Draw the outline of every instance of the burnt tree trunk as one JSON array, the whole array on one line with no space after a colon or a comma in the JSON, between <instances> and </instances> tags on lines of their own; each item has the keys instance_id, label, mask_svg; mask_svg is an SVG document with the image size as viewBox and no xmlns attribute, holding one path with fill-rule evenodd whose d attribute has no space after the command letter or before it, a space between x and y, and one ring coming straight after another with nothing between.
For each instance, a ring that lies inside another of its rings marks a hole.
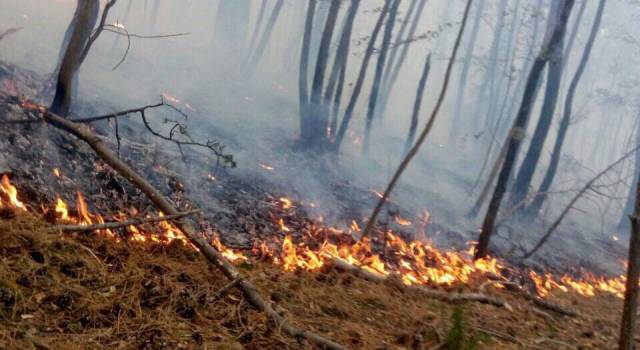
<instances>
[{"instance_id":1,"label":"burnt tree trunk","mask_svg":"<svg viewBox=\"0 0 640 350\"><path fill-rule=\"evenodd\" d=\"M335 139L334 146L334 152L338 152L343 141L345 133L348 128L354 112L356 104L361 93L369 63L374 50L374 45L384 22L384 20L389 10L390 1L386 0L375 25L363 57L361 67L349 101Z\"/></svg>"},{"instance_id":2,"label":"burnt tree trunk","mask_svg":"<svg viewBox=\"0 0 640 350\"><path fill-rule=\"evenodd\" d=\"M260 61L264 53L269 42L274 29L281 12L282 8L284 4L284 0L277 0L266 24L262 35L258 43L250 55L248 61L247 65L250 72L253 72Z\"/></svg>"},{"instance_id":3,"label":"burnt tree trunk","mask_svg":"<svg viewBox=\"0 0 640 350\"><path fill-rule=\"evenodd\" d=\"M544 202L546 197L545 193L547 193L551 187L554 178L557 171L560 160L562 148L569 128L571 119L573 102L578 85L588 62L600 25L604 9L605 0L600 0L588 40L583 51L582 56L575 74L570 84L565 101L564 106L563 115L559 127L551 157L550 162L542 182L537 192L537 195L527 209L527 215L534 215L538 213Z\"/></svg>"},{"instance_id":4,"label":"burnt tree trunk","mask_svg":"<svg viewBox=\"0 0 640 350\"><path fill-rule=\"evenodd\" d=\"M54 99L50 107L52 112L67 118L69 114L75 89L75 79L83 58L83 54L92 32L96 24L100 6L98 0L80 0L77 5L76 16L72 22L73 29L60 66Z\"/></svg>"},{"instance_id":5,"label":"burnt tree trunk","mask_svg":"<svg viewBox=\"0 0 640 350\"><path fill-rule=\"evenodd\" d=\"M543 45L530 70L520 107L514 123L514 128L508 137L508 146L506 155L483 223L474 258L478 259L486 257L498 212L512 171L514 167L518 151L525 134L525 127L534 104L534 98L538 83L549 58L548 56L561 41L566 29L566 24L575 0L556 0L554 9L550 15L546 36Z\"/></svg>"},{"instance_id":6,"label":"burnt tree trunk","mask_svg":"<svg viewBox=\"0 0 640 350\"><path fill-rule=\"evenodd\" d=\"M399 5L402 0L386 0L389 1L393 1L393 3L390 7L390 14L386 24L381 47L376 65L376 69L369 99L364 134L364 140L363 153L368 154L370 143L370 138L372 123L376 113L376 109L378 102L378 98L387 56Z\"/></svg>"},{"instance_id":7,"label":"burnt tree trunk","mask_svg":"<svg viewBox=\"0 0 640 350\"><path fill-rule=\"evenodd\" d=\"M256 20L249 43L247 47L247 51L251 51L255 45L259 35L260 30L262 29L262 25L264 17L266 12L266 8L268 3L267 1L263 1L260 7L257 19Z\"/></svg>"},{"instance_id":8,"label":"burnt tree trunk","mask_svg":"<svg viewBox=\"0 0 640 350\"><path fill-rule=\"evenodd\" d=\"M248 0L221 0L219 3L215 20L214 35L214 49L216 53L228 56L227 61L234 62L243 57L248 30L250 9L251 2Z\"/></svg>"},{"instance_id":9,"label":"burnt tree trunk","mask_svg":"<svg viewBox=\"0 0 640 350\"><path fill-rule=\"evenodd\" d=\"M427 56L426 60L421 77L419 81L414 104L408 136L405 145L404 155L408 152L413 144L414 140L419 119L419 115L420 111L425 88L429 73L430 69L431 52Z\"/></svg>"}]
</instances>

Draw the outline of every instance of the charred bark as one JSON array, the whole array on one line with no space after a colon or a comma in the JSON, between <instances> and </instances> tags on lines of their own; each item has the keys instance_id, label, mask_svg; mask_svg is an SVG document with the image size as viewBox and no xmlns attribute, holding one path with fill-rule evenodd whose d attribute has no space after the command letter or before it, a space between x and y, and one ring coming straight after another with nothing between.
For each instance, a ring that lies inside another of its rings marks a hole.
<instances>
[{"instance_id":1,"label":"charred bark","mask_svg":"<svg viewBox=\"0 0 640 350\"><path fill-rule=\"evenodd\" d=\"M309 98L308 75L310 44L311 35L317 2L317 0L310 0L307 10L301 52L299 72L298 85L300 112L300 136L301 140L305 140L309 138L308 132L310 128L308 127L309 119L308 112Z\"/></svg>"},{"instance_id":2,"label":"charred bark","mask_svg":"<svg viewBox=\"0 0 640 350\"><path fill-rule=\"evenodd\" d=\"M525 133L525 128L532 108L534 104L534 98L538 83L549 58L549 54L560 43L566 29L566 24L575 0L558 0L555 4L558 13L550 13L549 23L543 47L535 60L528 77L520 107L514 123L514 128L508 138L508 146L506 155L483 223L474 258L478 259L486 257L493 232L497 215L512 171L514 167L517 154Z\"/></svg>"},{"instance_id":3,"label":"charred bark","mask_svg":"<svg viewBox=\"0 0 640 350\"><path fill-rule=\"evenodd\" d=\"M638 182L636 190L634 210L633 214L629 217L631 226L628 256L628 264L623 312L620 329L619 350L630 350L634 349L635 340L634 337L637 314L638 297L640 289L639 282L640 278L640 181L635 180Z\"/></svg>"},{"instance_id":4,"label":"charred bark","mask_svg":"<svg viewBox=\"0 0 640 350\"><path fill-rule=\"evenodd\" d=\"M572 112L573 102L577 89L578 85L585 70L599 29L604 9L605 0L600 0L596 14L589 37L585 46L580 62L569 87L564 105L563 115L559 127L551 157L550 162L542 182L538 189L536 197L527 209L527 215L534 215L538 213L544 202L546 197L544 194L548 192L553 182L559 165L562 149L570 124Z\"/></svg>"}]
</instances>

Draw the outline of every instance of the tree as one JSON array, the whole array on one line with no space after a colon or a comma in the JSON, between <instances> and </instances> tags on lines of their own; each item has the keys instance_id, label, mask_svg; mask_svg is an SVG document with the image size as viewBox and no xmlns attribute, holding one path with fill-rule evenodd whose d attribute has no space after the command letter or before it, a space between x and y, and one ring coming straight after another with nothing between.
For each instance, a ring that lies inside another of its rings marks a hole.
<instances>
[{"instance_id":1,"label":"tree","mask_svg":"<svg viewBox=\"0 0 640 350\"><path fill-rule=\"evenodd\" d=\"M496 218L512 171L514 167L517 154L525 133L525 129L534 102L535 92L544 69L549 59L549 54L559 45L566 30L566 25L569 15L574 4L574 0L554 0L549 18L544 42L530 70L520 107L515 119L513 131L507 136L508 144L506 155L486 214L483 223L474 258L478 259L483 258L487 255L490 241L494 228Z\"/></svg>"},{"instance_id":2,"label":"tree","mask_svg":"<svg viewBox=\"0 0 640 350\"><path fill-rule=\"evenodd\" d=\"M376 113L376 109L380 88L389 47L399 5L401 0L393 0L393 3L390 7L389 17L386 24L381 47L376 65L375 73L368 104L364 136L364 144L363 151L367 155L370 144L370 138L372 123Z\"/></svg>"},{"instance_id":3,"label":"tree","mask_svg":"<svg viewBox=\"0 0 640 350\"><path fill-rule=\"evenodd\" d=\"M550 160L543 179L534 199L527 209L529 215L537 214L542 206L546 197L544 194L548 192L551 187L557 171L562 151L562 149L571 121L573 103L578 85L585 70L594 44L598 33L602 17L604 10L605 0L600 0L598 7L587 42L583 51L582 56L568 90L564 105L563 115L558 130Z\"/></svg>"},{"instance_id":4,"label":"tree","mask_svg":"<svg viewBox=\"0 0 640 350\"><path fill-rule=\"evenodd\" d=\"M249 21L251 0L220 0L217 10L217 14L215 19L214 36L214 49L216 53L225 55L230 60L236 60L242 56L245 50Z\"/></svg>"},{"instance_id":5,"label":"tree","mask_svg":"<svg viewBox=\"0 0 640 350\"><path fill-rule=\"evenodd\" d=\"M300 110L300 137L302 141L310 138L308 124L309 97L308 76L308 72L310 48L311 36L312 28L317 4L317 0L310 0L307 8L307 12L305 21L300 60L298 83L299 102Z\"/></svg>"},{"instance_id":6,"label":"tree","mask_svg":"<svg viewBox=\"0 0 640 350\"><path fill-rule=\"evenodd\" d=\"M71 31L71 35L60 66L54 99L50 107L51 111L64 117L68 116L71 107L75 86L76 75L83 60L86 56L85 51L90 40L91 35L96 23L99 11L99 0L80 0L77 4L76 13L70 25Z\"/></svg>"},{"instance_id":7,"label":"tree","mask_svg":"<svg viewBox=\"0 0 640 350\"><path fill-rule=\"evenodd\" d=\"M429 74L430 68L431 54L430 52L427 56L426 60L421 77L418 84L414 105L411 120L409 131L405 145L405 149L404 153L406 154L410 149L413 144L419 118L419 114L421 106L427 79Z\"/></svg>"},{"instance_id":8,"label":"tree","mask_svg":"<svg viewBox=\"0 0 640 350\"><path fill-rule=\"evenodd\" d=\"M247 61L247 65L251 73L255 69L257 65L260 61L269 42L274 28L276 24L284 4L284 0L277 0L271 13L262 35L256 46L253 50L249 55Z\"/></svg>"}]
</instances>

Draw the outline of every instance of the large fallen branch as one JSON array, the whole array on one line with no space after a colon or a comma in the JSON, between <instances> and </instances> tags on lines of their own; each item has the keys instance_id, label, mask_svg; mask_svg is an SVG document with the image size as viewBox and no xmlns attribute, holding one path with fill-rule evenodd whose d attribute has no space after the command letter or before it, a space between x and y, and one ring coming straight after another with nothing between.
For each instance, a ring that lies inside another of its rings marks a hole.
<instances>
[{"instance_id":1,"label":"large fallen branch","mask_svg":"<svg viewBox=\"0 0 640 350\"><path fill-rule=\"evenodd\" d=\"M278 327L293 337L304 339L323 348L340 350L345 348L337 343L311 332L297 328L275 310L259 293L254 285L240 274L236 267L232 264L201 235L197 233L191 224L183 219L175 222L191 243L195 245L208 261L214 265L230 280L239 280L237 286L251 305L266 313L269 318L276 323ZM139 189L150 199L159 210L168 215L176 215L180 213L161 193L127 164L117 157L87 126L75 123L51 112L45 111L42 116L48 123L57 128L70 133L85 142L108 164L122 176Z\"/></svg>"},{"instance_id":2,"label":"large fallen branch","mask_svg":"<svg viewBox=\"0 0 640 350\"><path fill-rule=\"evenodd\" d=\"M112 229L117 229L130 226L134 226L151 223L176 220L200 212L200 210L193 210L184 212L173 215L144 218L138 218L120 222L111 222L89 225L61 225L55 226L52 230L65 232L90 231Z\"/></svg>"}]
</instances>

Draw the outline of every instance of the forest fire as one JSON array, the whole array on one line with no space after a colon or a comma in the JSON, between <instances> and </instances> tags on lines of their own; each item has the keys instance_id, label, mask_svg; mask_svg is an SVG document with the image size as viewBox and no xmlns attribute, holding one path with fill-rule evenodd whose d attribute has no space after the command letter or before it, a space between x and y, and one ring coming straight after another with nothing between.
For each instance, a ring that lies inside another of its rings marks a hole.
<instances>
[{"instance_id":1,"label":"forest fire","mask_svg":"<svg viewBox=\"0 0 640 350\"><path fill-rule=\"evenodd\" d=\"M376 247L367 236L356 243L343 238L361 230L354 220L347 231L334 228L328 229L341 240L337 241L312 235L305 235L296 243L290 229L280 217L277 222L285 236L282 240L276 237L255 244L252 254L254 258L270 261L288 271L302 270L316 272L338 260L342 261L382 277L397 275L405 285L452 286L469 283L485 278L508 282L505 276L519 273L494 257L472 261L473 247L463 252L443 251L430 244L417 241L408 242L391 231L387 231L383 247ZM549 297L555 292L573 292L590 298L600 293L610 293L622 299L625 287L625 277L605 278L586 273L577 279L568 275L557 277L550 273L540 274L529 270L527 275L534 284L539 297ZM178 240L190 246L186 237L176 226L166 221L162 221L148 231L130 224L126 230L128 240L143 243L150 242L165 244ZM66 204L59 196L50 210L55 214L56 222L89 225L106 222L101 215L91 213L83 194L78 192L76 196L77 209L71 212ZM1 198L0 205L27 211L27 206L18 199L18 192L5 174L2 179L0 190ZM218 234L214 234L210 243L232 262L245 262L251 259L243 252L230 249L224 246L220 240ZM121 212L108 217L109 221L121 222L130 219L126 213ZM105 228L99 232L118 241L124 238L121 234ZM291 208L294 204L290 199L283 197L278 200L284 209Z\"/></svg>"}]
</instances>

